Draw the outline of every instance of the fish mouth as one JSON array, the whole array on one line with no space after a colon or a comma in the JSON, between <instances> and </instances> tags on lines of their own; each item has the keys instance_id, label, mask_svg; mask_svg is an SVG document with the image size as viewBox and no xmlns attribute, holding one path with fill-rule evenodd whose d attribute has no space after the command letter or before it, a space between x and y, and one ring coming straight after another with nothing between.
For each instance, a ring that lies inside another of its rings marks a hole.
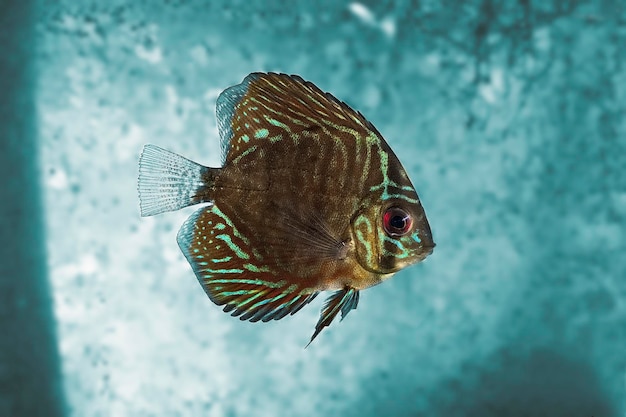
<instances>
[{"instance_id":1,"label":"fish mouth","mask_svg":"<svg viewBox=\"0 0 626 417\"><path fill-rule=\"evenodd\" d=\"M437 245L433 242L429 243L431 244L426 245L423 247L425 255L424 257L425 257L432 254L434 249L436 246Z\"/></svg>"},{"instance_id":2,"label":"fish mouth","mask_svg":"<svg viewBox=\"0 0 626 417\"><path fill-rule=\"evenodd\" d=\"M420 251L416 258L410 263L418 263L424 261L428 256L432 254L434 249L436 245L435 243L430 243L422 246Z\"/></svg>"}]
</instances>

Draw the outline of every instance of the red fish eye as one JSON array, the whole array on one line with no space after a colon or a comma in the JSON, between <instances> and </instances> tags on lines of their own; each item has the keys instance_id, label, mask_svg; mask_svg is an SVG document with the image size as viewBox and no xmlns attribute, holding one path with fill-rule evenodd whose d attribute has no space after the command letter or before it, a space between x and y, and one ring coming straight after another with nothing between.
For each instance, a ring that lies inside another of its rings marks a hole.
<instances>
[{"instance_id":1,"label":"red fish eye","mask_svg":"<svg viewBox=\"0 0 626 417\"><path fill-rule=\"evenodd\" d=\"M383 226L386 232L390 236L402 236L406 234L410 231L413 222L412 218L408 212L398 207L391 207L384 212L383 219Z\"/></svg>"}]
</instances>

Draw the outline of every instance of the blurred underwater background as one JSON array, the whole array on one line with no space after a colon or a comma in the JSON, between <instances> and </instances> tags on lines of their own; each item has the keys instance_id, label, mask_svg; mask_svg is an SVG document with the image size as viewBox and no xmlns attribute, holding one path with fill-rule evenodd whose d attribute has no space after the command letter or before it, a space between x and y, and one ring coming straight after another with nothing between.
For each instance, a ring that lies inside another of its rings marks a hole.
<instances>
[{"instance_id":1,"label":"blurred underwater background","mask_svg":"<svg viewBox=\"0 0 626 417\"><path fill-rule=\"evenodd\" d=\"M566 416L597 417L626 416L626 3L622 1L522 0L309 2L221 0L106 1L82 0L0 0L0 40L4 53L0 60L0 171L2 175L0 287L0 416ZM137 194L137 161L143 145L150 142L210 166L220 166L220 151L215 115L216 95L254 71L274 71L300 75L359 110L378 128L404 165L423 202L438 247L425 262L402 271L384 284L362 292L359 308L343 322L336 321L305 351L324 296L291 317L268 323L244 323L224 313L207 298L176 244L176 232L195 207L152 218L140 218Z\"/></svg>"}]
</instances>

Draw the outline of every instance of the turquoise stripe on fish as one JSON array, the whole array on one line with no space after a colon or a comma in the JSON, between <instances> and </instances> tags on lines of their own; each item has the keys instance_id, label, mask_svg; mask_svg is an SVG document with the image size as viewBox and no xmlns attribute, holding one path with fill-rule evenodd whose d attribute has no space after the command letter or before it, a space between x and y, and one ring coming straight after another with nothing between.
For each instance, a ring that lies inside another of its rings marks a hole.
<instances>
[{"instance_id":1,"label":"turquoise stripe on fish","mask_svg":"<svg viewBox=\"0 0 626 417\"><path fill-rule=\"evenodd\" d=\"M225 242L232 251L241 259L249 259L249 255L238 246L234 243L233 243L231 238L230 235L222 234L216 236L216 238L221 240Z\"/></svg>"}]
</instances>

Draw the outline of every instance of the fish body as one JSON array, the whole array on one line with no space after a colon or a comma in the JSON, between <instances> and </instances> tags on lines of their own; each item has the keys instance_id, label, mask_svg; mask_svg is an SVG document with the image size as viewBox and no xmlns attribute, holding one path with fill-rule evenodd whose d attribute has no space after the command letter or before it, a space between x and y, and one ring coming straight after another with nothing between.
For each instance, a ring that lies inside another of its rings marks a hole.
<instances>
[{"instance_id":1,"label":"fish body","mask_svg":"<svg viewBox=\"0 0 626 417\"><path fill-rule=\"evenodd\" d=\"M252 321L276 320L298 311L322 291L334 291L324 305L311 341L341 312L343 318L358 305L359 291L381 283L402 268L420 261L430 254L435 246L427 219L417 194L399 160L377 130L358 112L300 77L271 73L252 73L243 82L224 91L217 99L217 117L222 146L222 168L208 168L153 145L146 145L140 159L139 193L142 217L201 203L210 203L194 213L181 227L176 240L210 299L235 316Z\"/></svg>"}]
</instances>

